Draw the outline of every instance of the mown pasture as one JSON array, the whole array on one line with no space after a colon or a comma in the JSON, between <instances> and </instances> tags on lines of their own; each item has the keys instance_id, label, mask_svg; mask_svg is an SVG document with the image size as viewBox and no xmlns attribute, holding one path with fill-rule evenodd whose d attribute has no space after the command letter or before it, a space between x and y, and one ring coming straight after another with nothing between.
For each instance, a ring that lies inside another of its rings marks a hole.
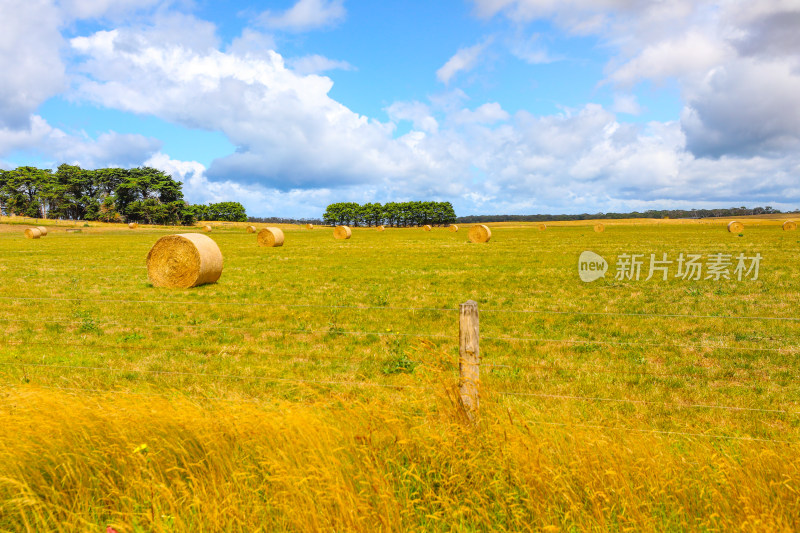
<instances>
[{"instance_id":1,"label":"mown pasture","mask_svg":"<svg viewBox=\"0 0 800 533\"><path fill-rule=\"evenodd\" d=\"M0 530L95 530L110 526L118 531L399 530L772 529L800 529L800 393L799 378L800 234L770 223L748 224L742 234L728 233L723 225L674 221L607 223L604 233L594 233L591 224L492 225L492 241L480 245L467 242L467 231L354 228L351 240L334 241L331 228L282 226L287 241L281 248L259 248L243 226L220 226L210 233L226 259L219 283L186 290L157 289L148 284L144 257L158 237L182 229L106 226L69 234L55 225L44 239L26 240L19 225L0 225L0 343ZM644 280L650 253L676 260L680 253L762 255L758 279L685 280L678 278ZM467 423L458 405L458 303L477 300L481 319L481 412L476 424ZM578 279L578 256L587 249L609 260L607 277L588 284ZM615 257L633 253L646 255L641 280L615 280Z\"/></svg>"}]
</instances>

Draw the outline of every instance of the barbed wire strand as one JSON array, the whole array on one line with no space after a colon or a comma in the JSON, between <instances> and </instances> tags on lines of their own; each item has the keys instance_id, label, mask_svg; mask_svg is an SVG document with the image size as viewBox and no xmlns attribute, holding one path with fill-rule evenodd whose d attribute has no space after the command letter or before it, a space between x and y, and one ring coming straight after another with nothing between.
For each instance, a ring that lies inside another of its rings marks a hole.
<instances>
[{"instance_id":1,"label":"barbed wire strand","mask_svg":"<svg viewBox=\"0 0 800 533\"><path fill-rule=\"evenodd\" d=\"M429 387L410 385L399 385L365 382L326 380L311 380L295 378L286 378L267 376L249 376L230 374L221 374L175 371L169 371L99 367L72 365L58 365L11 363L0 363L0 366L5 366L67 370L84 370L108 372L113 373L118 372L122 373L127 372L158 375L203 377L219 379L246 380L298 383L320 385L336 385L401 389L434 390Z\"/></svg>"},{"instance_id":2,"label":"barbed wire strand","mask_svg":"<svg viewBox=\"0 0 800 533\"><path fill-rule=\"evenodd\" d=\"M384 306L357 306L306 304L292 304L269 302L232 302L212 301L198 302L194 301L144 300L122 300L82 298L28 297L0 296L0 300L39 301L87 301L95 303L149 304L158 305L232 305L266 307L295 308L345 309L364 310L388 310L450 312L457 312L459 308L441 307L406 307ZM800 321L800 317L784 317L749 315L717 315L658 313L647 313L600 311L581 311L577 310L565 311L556 310L479 308L479 312L496 313L539 314L550 314L574 316L612 316L654 318L672 318L754 320Z\"/></svg>"},{"instance_id":3,"label":"barbed wire strand","mask_svg":"<svg viewBox=\"0 0 800 533\"><path fill-rule=\"evenodd\" d=\"M529 423L563 427L573 427L604 430L653 434L676 436L685 436L709 438L744 441L768 443L775 443L796 445L800 442L773 439L769 439L712 434L685 432L658 430L650 430L613 426L609 426L582 424L572 424L532 420L528 420Z\"/></svg>"},{"instance_id":4,"label":"barbed wire strand","mask_svg":"<svg viewBox=\"0 0 800 533\"><path fill-rule=\"evenodd\" d=\"M593 397L538 393L531 393L504 391L494 391L495 394L500 394L506 396L534 397L554 399L573 400L592 402L603 402L626 403L649 405L661 405L667 407L675 407L691 409L712 409L736 411L743 411L795 415L800 415L800 412L776 409L766 409L719 405L707 404L691 404L676 402L666 402L645 400Z\"/></svg>"}]
</instances>

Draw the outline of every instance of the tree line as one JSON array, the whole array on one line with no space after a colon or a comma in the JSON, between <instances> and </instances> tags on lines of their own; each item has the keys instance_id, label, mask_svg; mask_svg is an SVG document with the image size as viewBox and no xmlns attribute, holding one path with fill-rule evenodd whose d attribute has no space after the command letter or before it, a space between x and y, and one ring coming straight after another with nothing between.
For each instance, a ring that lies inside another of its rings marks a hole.
<instances>
[{"instance_id":1,"label":"tree line","mask_svg":"<svg viewBox=\"0 0 800 533\"><path fill-rule=\"evenodd\" d=\"M770 206L749 208L744 207L737 207L714 209L696 209L684 210L680 209L666 210L649 210L642 212L637 211L626 213L607 213L564 215L539 214L535 215L474 215L457 218L457 223L496 222L523 221L528 222L606 219L655 218L704 218L780 214L780 210L775 209Z\"/></svg>"},{"instance_id":2,"label":"tree line","mask_svg":"<svg viewBox=\"0 0 800 533\"><path fill-rule=\"evenodd\" d=\"M354 202L342 202L329 205L323 215L324 224L335 225L362 226L377 226L382 225L399 227L408 226L435 225L448 225L456 222L456 215L451 202L415 201L409 202L392 202L384 204L376 203L368 203L361 205Z\"/></svg>"},{"instance_id":3,"label":"tree line","mask_svg":"<svg viewBox=\"0 0 800 533\"><path fill-rule=\"evenodd\" d=\"M63 164L55 170L25 166L10 170L0 170L0 212L7 215L18 215L44 219L93 220L108 222L135 222L151 224L190 225L200 220L245 221L247 217L243 206L237 202L227 202L192 205L184 201L181 183L162 171L149 167L125 169L119 168L83 169L78 166Z\"/></svg>"}]
</instances>

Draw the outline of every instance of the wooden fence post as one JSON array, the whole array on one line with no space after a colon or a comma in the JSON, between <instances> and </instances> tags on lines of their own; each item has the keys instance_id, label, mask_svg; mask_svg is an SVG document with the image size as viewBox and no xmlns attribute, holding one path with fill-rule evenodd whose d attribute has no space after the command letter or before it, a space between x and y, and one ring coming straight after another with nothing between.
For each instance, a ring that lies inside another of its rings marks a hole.
<instances>
[{"instance_id":1,"label":"wooden fence post","mask_svg":"<svg viewBox=\"0 0 800 533\"><path fill-rule=\"evenodd\" d=\"M459 389L461 402L466 414L470 420L474 420L479 408L479 372L480 368L479 337L479 322L478 305L473 299L459 305L460 316L459 325L459 366L460 374Z\"/></svg>"}]
</instances>

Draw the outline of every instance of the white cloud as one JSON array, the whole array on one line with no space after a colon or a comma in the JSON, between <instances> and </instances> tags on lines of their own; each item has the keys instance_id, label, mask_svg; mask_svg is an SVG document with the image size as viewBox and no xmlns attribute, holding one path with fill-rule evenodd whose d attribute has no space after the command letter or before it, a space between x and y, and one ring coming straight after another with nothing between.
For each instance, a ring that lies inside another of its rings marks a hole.
<instances>
[{"instance_id":1,"label":"white cloud","mask_svg":"<svg viewBox=\"0 0 800 533\"><path fill-rule=\"evenodd\" d=\"M301 75L316 74L331 70L344 70L351 71L356 69L348 61L334 60L315 54L297 58L293 58L287 61L290 67L296 72Z\"/></svg>"},{"instance_id":2,"label":"white cloud","mask_svg":"<svg viewBox=\"0 0 800 533\"><path fill-rule=\"evenodd\" d=\"M458 73L471 70L475 65L483 52L491 42L490 38L481 43L468 47L459 49L442 67L437 70L436 75L438 80L446 84Z\"/></svg>"},{"instance_id":3,"label":"white cloud","mask_svg":"<svg viewBox=\"0 0 800 533\"><path fill-rule=\"evenodd\" d=\"M66 87L65 69L59 54L63 41L60 32L59 12L50 2L42 0L3 0L0 4L0 75L2 79L0 86L0 127L28 128L30 115L40 104Z\"/></svg>"},{"instance_id":4,"label":"white cloud","mask_svg":"<svg viewBox=\"0 0 800 533\"><path fill-rule=\"evenodd\" d=\"M136 134L120 134L113 131L105 132L94 139L83 133L69 134L48 124L46 120L36 114L30 118L30 126L25 129L0 128L0 155L16 151L24 151L40 154L46 159L51 159L55 165L63 163L75 164L88 168L96 168L106 166L118 166L123 167L136 166L160 148L161 144L159 140Z\"/></svg>"},{"instance_id":5,"label":"white cloud","mask_svg":"<svg viewBox=\"0 0 800 533\"><path fill-rule=\"evenodd\" d=\"M612 109L614 112L634 115L641 115L642 109L637 100L636 96L631 94L615 94Z\"/></svg>"},{"instance_id":6,"label":"white cloud","mask_svg":"<svg viewBox=\"0 0 800 533\"><path fill-rule=\"evenodd\" d=\"M346 16L346 11L343 5L343 0L300 0L284 13L276 14L270 11L266 11L259 16L259 23L268 28L273 29L297 32L301 32L335 25L341 22Z\"/></svg>"},{"instance_id":7,"label":"white cloud","mask_svg":"<svg viewBox=\"0 0 800 533\"><path fill-rule=\"evenodd\" d=\"M509 120L509 114L503 110L499 103L493 102L481 105L473 111L468 109L462 109L454 113L449 117L453 124L459 125L466 124L493 124L499 122Z\"/></svg>"},{"instance_id":8,"label":"white cloud","mask_svg":"<svg viewBox=\"0 0 800 533\"><path fill-rule=\"evenodd\" d=\"M435 133L438 129L438 123L432 115L430 108L424 103L416 102L395 102L385 110L393 122L408 121L412 121L413 127L418 130L431 133Z\"/></svg>"}]
</instances>

